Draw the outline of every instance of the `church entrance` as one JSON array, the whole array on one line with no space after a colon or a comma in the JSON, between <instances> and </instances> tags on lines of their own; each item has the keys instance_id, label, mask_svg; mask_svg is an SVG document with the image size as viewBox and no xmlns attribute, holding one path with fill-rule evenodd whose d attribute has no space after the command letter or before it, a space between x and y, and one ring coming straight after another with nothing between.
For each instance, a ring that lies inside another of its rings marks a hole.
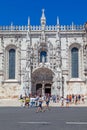
<instances>
[{"instance_id":1,"label":"church entrance","mask_svg":"<svg viewBox=\"0 0 87 130\"><path fill-rule=\"evenodd\" d=\"M51 88L45 88L45 94L51 94Z\"/></svg>"},{"instance_id":2,"label":"church entrance","mask_svg":"<svg viewBox=\"0 0 87 130\"><path fill-rule=\"evenodd\" d=\"M39 94L43 95L47 94L51 94L52 83L53 79L53 73L50 69L43 67L41 68L40 68L36 70L32 73L32 94L36 94L41 95Z\"/></svg>"},{"instance_id":3,"label":"church entrance","mask_svg":"<svg viewBox=\"0 0 87 130\"><path fill-rule=\"evenodd\" d=\"M45 87L45 94L51 94L51 84L46 84Z\"/></svg>"}]
</instances>

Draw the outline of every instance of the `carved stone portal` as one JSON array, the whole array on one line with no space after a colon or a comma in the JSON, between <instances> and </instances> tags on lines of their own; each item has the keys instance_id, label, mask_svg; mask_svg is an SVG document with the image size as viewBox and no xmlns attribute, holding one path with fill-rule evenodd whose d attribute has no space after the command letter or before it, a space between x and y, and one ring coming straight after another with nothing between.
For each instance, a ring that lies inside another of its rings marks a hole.
<instances>
[{"instance_id":1,"label":"carved stone portal","mask_svg":"<svg viewBox=\"0 0 87 130\"><path fill-rule=\"evenodd\" d=\"M51 88L53 80L53 74L52 70L48 69L49 68L41 67L43 68L39 68L35 70L32 74L32 93L35 94L42 94L43 95L49 93L51 94Z\"/></svg>"}]
</instances>

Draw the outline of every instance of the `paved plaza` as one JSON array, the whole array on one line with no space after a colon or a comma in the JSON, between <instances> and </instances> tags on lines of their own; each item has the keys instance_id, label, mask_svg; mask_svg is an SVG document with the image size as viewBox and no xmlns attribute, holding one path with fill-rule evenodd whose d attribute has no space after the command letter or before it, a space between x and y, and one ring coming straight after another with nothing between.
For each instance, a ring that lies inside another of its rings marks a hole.
<instances>
[{"instance_id":1,"label":"paved plaza","mask_svg":"<svg viewBox=\"0 0 87 130\"><path fill-rule=\"evenodd\" d=\"M65 103L63 108L62 106L61 108L61 103L53 103L51 100L50 105L51 111L47 110L44 112L42 112L36 113L36 107L32 107L26 108L21 107L21 104L19 100L17 99L0 99L0 130L77 130L75 129L82 130L87 130L87 100L85 100L85 103L80 102L82 103L76 105L74 104L69 105L69 107L66 107Z\"/></svg>"},{"instance_id":2,"label":"paved plaza","mask_svg":"<svg viewBox=\"0 0 87 130\"><path fill-rule=\"evenodd\" d=\"M12 107L0 107L0 130L87 130L87 107L68 107L70 108L62 107L51 107L51 110L49 111L42 112L36 113L36 108L30 108Z\"/></svg>"},{"instance_id":3,"label":"paved plaza","mask_svg":"<svg viewBox=\"0 0 87 130\"><path fill-rule=\"evenodd\" d=\"M19 99L0 99L0 107L20 107L21 105L21 103ZM80 102L82 103L75 105L76 104L71 104L68 106L73 107L87 107L87 97L85 100L85 103ZM52 103L54 102L50 101L50 106L53 107L61 107L61 102L57 103L59 102L55 103ZM66 103L64 103L65 108L66 107ZM45 103L44 104L45 106Z\"/></svg>"}]
</instances>

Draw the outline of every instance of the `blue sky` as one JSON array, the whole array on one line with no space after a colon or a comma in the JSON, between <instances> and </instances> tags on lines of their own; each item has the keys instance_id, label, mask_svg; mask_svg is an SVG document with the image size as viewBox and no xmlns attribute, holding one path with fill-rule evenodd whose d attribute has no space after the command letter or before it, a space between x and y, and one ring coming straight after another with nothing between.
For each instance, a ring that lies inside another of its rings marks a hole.
<instances>
[{"instance_id":1,"label":"blue sky","mask_svg":"<svg viewBox=\"0 0 87 130\"><path fill-rule=\"evenodd\" d=\"M0 25L10 25L12 21L14 25L27 25L27 20L29 15L30 17L31 25L40 25L41 10L44 8L45 9L46 21L47 21L46 24L49 25L55 25L56 23L56 19L58 15L60 19L60 24L63 25L69 25L73 22L72 21L77 25L84 24L87 20L87 0L0 0Z\"/></svg>"}]
</instances>

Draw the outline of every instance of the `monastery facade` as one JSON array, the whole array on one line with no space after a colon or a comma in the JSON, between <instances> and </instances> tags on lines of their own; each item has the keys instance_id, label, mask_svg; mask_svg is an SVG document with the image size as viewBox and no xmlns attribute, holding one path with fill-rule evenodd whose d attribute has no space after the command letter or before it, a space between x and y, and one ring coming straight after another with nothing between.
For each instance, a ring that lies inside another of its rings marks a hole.
<instances>
[{"instance_id":1,"label":"monastery facade","mask_svg":"<svg viewBox=\"0 0 87 130\"><path fill-rule=\"evenodd\" d=\"M60 25L58 16L57 19L57 24L55 25L51 25L47 26L46 23L46 19L45 14L43 9L42 11L42 15L40 21L40 26L31 26L30 22L30 18L28 18L28 25L24 26L15 26L12 24L9 26L0 26L0 98L11 98L19 96L20 93L24 93L25 92L28 94L40 94L45 95L43 94L49 93L52 95L66 96L68 94L82 94L87 95L87 24L80 26L82 25L76 26L73 22L71 26Z\"/></svg>"}]
</instances>

